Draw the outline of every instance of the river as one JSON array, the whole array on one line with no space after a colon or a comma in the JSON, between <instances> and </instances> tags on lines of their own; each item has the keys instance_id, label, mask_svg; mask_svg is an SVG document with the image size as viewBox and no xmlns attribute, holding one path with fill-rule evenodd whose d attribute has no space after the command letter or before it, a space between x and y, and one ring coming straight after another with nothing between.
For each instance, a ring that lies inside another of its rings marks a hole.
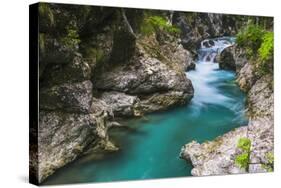
<instances>
[{"instance_id":1,"label":"river","mask_svg":"<svg viewBox=\"0 0 281 188\"><path fill-rule=\"evenodd\" d=\"M115 128L110 131L110 138L120 147L120 151L106 155L99 159L95 159L90 155L81 158L61 169L47 179L44 183L45 185L54 184L98 182L149 179L156 178L182 177L191 175L192 165L179 158L179 154L182 146L190 141L195 140L202 142L213 139L237 127L242 126L247 124L247 119L245 113L245 95L235 83L235 72L222 70L219 69L218 64L213 62L216 54L224 48L232 43L232 38L220 38L203 41L201 47L198 52L199 54L196 64L196 69L186 73L187 77L192 81L195 91L194 96L189 104L163 112L149 114L143 118L129 120L123 123L129 126L129 128Z\"/></svg>"}]
</instances>

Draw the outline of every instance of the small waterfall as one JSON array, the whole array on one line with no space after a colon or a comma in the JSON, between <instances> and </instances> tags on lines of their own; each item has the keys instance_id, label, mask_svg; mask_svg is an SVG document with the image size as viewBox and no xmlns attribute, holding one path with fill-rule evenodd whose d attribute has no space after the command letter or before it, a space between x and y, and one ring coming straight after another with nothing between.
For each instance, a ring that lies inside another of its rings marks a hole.
<instances>
[{"instance_id":1,"label":"small waterfall","mask_svg":"<svg viewBox=\"0 0 281 188\"><path fill-rule=\"evenodd\" d=\"M229 46L233 45L235 39L230 37L220 37L222 38L207 39L201 42L201 47L198 51L198 60L196 66L196 70L187 72L187 76L192 82L195 90L194 97L192 101L196 107L200 107L204 106L208 104L222 105L230 108L235 102L234 100L226 95L221 91L220 87L224 82L225 80L236 77L233 72L221 70L219 68L218 63L214 63L215 57L225 48Z\"/></svg>"}]
</instances>

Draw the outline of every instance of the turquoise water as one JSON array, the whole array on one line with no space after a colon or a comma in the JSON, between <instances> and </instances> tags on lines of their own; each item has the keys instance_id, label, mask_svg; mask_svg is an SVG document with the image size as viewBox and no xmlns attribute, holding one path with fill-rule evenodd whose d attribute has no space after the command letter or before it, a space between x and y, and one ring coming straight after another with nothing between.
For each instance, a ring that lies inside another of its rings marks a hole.
<instances>
[{"instance_id":1,"label":"turquoise water","mask_svg":"<svg viewBox=\"0 0 281 188\"><path fill-rule=\"evenodd\" d=\"M195 140L202 142L208 140L212 140L222 134L247 123L244 110L245 96L235 83L235 72L219 70L218 64L211 62L201 61L197 61L196 70L187 73L187 77L191 79L194 86L195 92L194 97L190 103L182 107L178 107L168 111L159 113L148 114L145 118L128 120L126 123L130 128L115 128L110 131L110 138L120 147L120 151L106 155L100 159L95 159L90 155L84 157L61 169L46 180L44 184L57 184L114 181L175 177L190 176L192 165L179 158L179 154L182 146L190 141Z\"/></svg>"}]
</instances>

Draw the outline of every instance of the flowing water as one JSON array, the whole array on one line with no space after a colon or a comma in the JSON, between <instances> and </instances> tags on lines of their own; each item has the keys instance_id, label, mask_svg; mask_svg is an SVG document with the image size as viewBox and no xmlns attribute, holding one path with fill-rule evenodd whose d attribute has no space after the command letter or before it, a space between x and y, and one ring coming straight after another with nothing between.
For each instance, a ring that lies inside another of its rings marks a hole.
<instances>
[{"instance_id":1,"label":"flowing water","mask_svg":"<svg viewBox=\"0 0 281 188\"><path fill-rule=\"evenodd\" d=\"M203 41L196 66L196 70L187 72L187 77L192 80L195 91L192 101L187 105L164 112L147 115L145 118L128 120L125 124L129 125L129 129L121 128L115 128L110 131L110 138L120 147L120 151L106 155L99 159L93 159L95 156L88 155L59 170L53 175L46 180L44 184L55 184L97 182L129 180L160 178L190 176L192 165L179 158L180 149L185 144L193 140L201 142L213 139L239 126L245 125L247 121L244 110L245 95L241 92L239 88L235 83L235 73L230 71L226 71L218 69L218 64L213 62L216 54L224 48L232 43L233 38L221 38Z\"/></svg>"}]
</instances>

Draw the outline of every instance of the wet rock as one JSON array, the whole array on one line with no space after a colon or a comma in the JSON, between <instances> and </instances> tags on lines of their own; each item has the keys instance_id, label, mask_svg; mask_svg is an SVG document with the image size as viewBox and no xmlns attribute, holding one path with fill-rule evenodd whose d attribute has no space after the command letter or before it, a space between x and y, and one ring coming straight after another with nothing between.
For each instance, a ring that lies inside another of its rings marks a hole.
<instances>
[{"instance_id":1,"label":"wet rock","mask_svg":"<svg viewBox=\"0 0 281 188\"><path fill-rule=\"evenodd\" d=\"M228 47L223 50L220 54L218 60L219 65L220 69L230 70L234 70L235 71L236 69L236 65L235 60L233 54L233 50L234 50L232 46L230 47Z\"/></svg>"},{"instance_id":2,"label":"wet rock","mask_svg":"<svg viewBox=\"0 0 281 188\"><path fill-rule=\"evenodd\" d=\"M72 84L68 83L40 89L40 109L51 110L62 110L68 112L85 112L83 113L89 112L91 106L92 96L92 85L91 81L87 81L74 83Z\"/></svg>"}]
</instances>

